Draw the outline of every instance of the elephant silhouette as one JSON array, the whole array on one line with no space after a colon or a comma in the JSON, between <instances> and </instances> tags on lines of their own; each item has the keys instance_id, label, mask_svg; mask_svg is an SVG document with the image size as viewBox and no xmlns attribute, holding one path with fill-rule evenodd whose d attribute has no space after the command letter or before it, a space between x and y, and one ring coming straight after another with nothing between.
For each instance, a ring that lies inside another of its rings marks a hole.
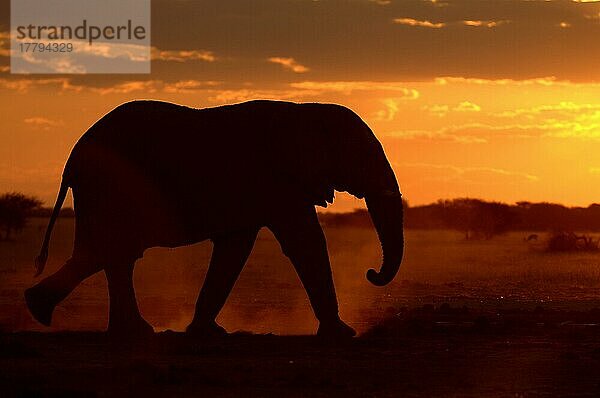
<instances>
[{"instance_id":1,"label":"elephant silhouette","mask_svg":"<svg viewBox=\"0 0 600 398\"><path fill-rule=\"evenodd\" d=\"M49 326L54 308L88 277L104 269L110 298L108 333L114 335L144 335L154 331L139 313L132 280L134 263L150 246L175 247L212 239L214 246L209 268L198 298L193 319L186 332L193 335L208 336L227 333L215 321L249 256L260 228L269 227L294 266L307 293L319 325L317 334L332 337L354 336L355 331L340 319L325 238L318 221L315 206L333 202L334 190L345 191L365 201L382 245L383 261L380 271L369 269L367 279L380 287L392 281L400 266L404 250L402 198L396 178L381 145L367 124L351 110L340 105L259 100L204 109L196 109L159 101L135 101L122 104L97 121L76 143L65 166L58 196L36 264L37 276L42 273L48 256L48 248L52 229L69 188L73 191L76 224L73 255L58 271L25 291L26 303L35 320Z\"/></svg>"}]
</instances>

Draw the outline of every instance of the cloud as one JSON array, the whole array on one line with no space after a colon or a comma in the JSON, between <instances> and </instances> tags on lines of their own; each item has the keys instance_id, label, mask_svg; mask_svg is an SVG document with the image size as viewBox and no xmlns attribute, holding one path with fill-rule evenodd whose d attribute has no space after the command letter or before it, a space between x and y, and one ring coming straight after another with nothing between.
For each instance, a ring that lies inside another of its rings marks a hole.
<instances>
[{"instance_id":1,"label":"cloud","mask_svg":"<svg viewBox=\"0 0 600 398\"><path fill-rule=\"evenodd\" d=\"M444 85L452 83L457 84L491 85L494 86L506 86L510 85L521 86L531 85L550 86L577 86L581 84L566 80L559 80L553 76L527 79L487 79L463 77L435 77L434 82L439 85ZM586 82L585 86L590 86Z\"/></svg>"},{"instance_id":2,"label":"cloud","mask_svg":"<svg viewBox=\"0 0 600 398\"><path fill-rule=\"evenodd\" d=\"M0 79L0 89L14 90L23 93L35 88L48 87L58 90L59 92L72 91L78 92L85 88L82 86L73 85L69 79L65 78L47 78L37 79L27 78L25 79Z\"/></svg>"},{"instance_id":3,"label":"cloud","mask_svg":"<svg viewBox=\"0 0 600 398\"><path fill-rule=\"evenodd\" d=\"M128 94L133 92L142 91L148 93L155 93L163 83L161 81L153 80L149 80L147 81L131 81L122 83L107 87L91 88L89 90L96 92L101 95L114 94Z\"/></svg>"},{"instance_id":4,"label":"cloud","mask_svg":"<svg viewBox=\"0 0 600 398\"><path fill-rule=\"evenodd\" d=\"M384 121L392 121L399 110L399 103L401 99L388 98L381 101L384 105L385 109L376 112L375 117L377 120Z\"/></svg>"},{"instance_id":5,"label":"cloud","mask_svg":"<svg viewBox=\"0 0 600 398\"><path fill-rule=\"evenodd\" d=\"M69 41L73 43L74 52L78 54L83 54L87 56L109 59L114 59L121 58L136 62L147 62L149 59L149 54L148 47L144 45L123 43L98 42L93 45L74 45L82 42L79 41Z\"/></svg>"},{"instance_id":6,"label":"cloud","mask_svg":"<svg viewBox=\"0 0 600 398\"><path fill-rule=\"evenodd\" d=\"M463 25L474 27L482 27L493 28L501 25L510 23L510 21L508 20L496 20L498 21L492 20L464 20L462 21Z\"/></svg>"},{"instance_id":7,"label":"cloud","mask_svg":"<svg viewBox=\"0 0 600 398\"><path fill-rule=\"evenodd\" d=\"M571 23L565 22L564 20L557 25L561 28L570 28L572 26Z\"/></svg>"},{"instance_id":8,"label":"cloud","mask_svg":"<svg viewBox=\"0 0 600 398\"><path fill-rule=\"evenodd\" d=\"M501 126L478 123L467 123L463 124L446 126L433 131L425 130L405 130L393 132L391 135L395 137L407 139L416 139L441 140L469 144L478 143L476 144L489 143L488 138L492 136L497 136L497 133L502 132L510 133L511 136L522 137L531 137L533 134L539 136L543 126L531 125L522 125L514 124Z\"/></svg>"},{"instance_id":9,"label":"cloud","mask_svg":"<svg viewBox=\"0 0 600 398\"><path fill-rule=\"evenodd\" d=\"M285 69L290 70L296 73L305 73L311 70L307 67L298 63L294 58L288 57L272 57L268 58L268 62L280 65Z\"/></svg>"},{"instance_id":10,"label":"cloud","mask_svg":"<svg viewBox=\"0 0 600 398\"><path fill-rule=\"evenodd\" d=\"M288 84L288 88L278 89L264 89L246 88L222 90L214 90L209 100L220 103L256 99L300 100L305 99L314 100L315 97L330 94L340 94L349 95L356 91L377 92L382 94L389 93L390 97L381 99L386 109L376 112L375 117L391 120L399 109L399 102L409 100L417 100L420 96L419 91L405 87L405 83L397 82L348 81L302 81Z\"/></svg>"},{"instance_id":11,"label":"cloud","mask_svg":"<svg viewBox=\"0 0 600 398\"><path fill-rule=\"evenodd\" d=\"M63 40L62 42L74 44L73 48L75 53L90 56L108 59L124 58L131 61L144 62L149 60L147 59L171 62L177 62L181 63L191 61L198 61L213 62L219 59L212 51L202 50L162 50L156 47L151 47L148 53L148 46L136 44L120 43L97 42L92 46L87 46L75 45L81 41L67 40ZM0 48L0 49L0 55L10 56L10 50ZM1 40L7 38L8 32L0 34L0 47L5 43ZM35 63L37 59L30 56L27 61Z\"/></svg>"},{"instance_id":12,"label":"cloud","mask_svg":"<svg viewBox=\"0 0 600 398\"><path fill-rule=\"evenodd\" d=\"M384 6L387 5L391 4L391 0L368 0L371 2L380 5Z\"/></svg>"},{"instance_id":13,"label":"cloud","mask_svg":"<svg viewBox=\"0 0 600 398\"><path fill-rule=\"evenodd\" d=\"M449 112L450 108L448 105L443 105L435 104L433 105L427 105L423 107L423 109L428 111L432 114L439 117L443 117L444 116Z\"/></svg>"},{"instance_id":14,"label":"cloud","mask_svg":"<svg viewBox=\"0 0 600 398\"><path fill-rule=\"evenodd\" d=\"M548 131L545 136L561 138L575 138L585 140L594 140L592 141L600 140L600 122L591 123L578 121L576 121L550 122L544 125Z\"/></svg>"},{"instance_id":15,"label":"cloud","mask_svg":"<svg viewBox=\"0 0 600 398\"><path fill-rule=\"evenodd\" d=\"M81 92L85 90L102 95L111 94L126 94L137 91L144 91L152 93L157 91L164 83L158 80L140 81L134 81L126 82L104 87L96 87L73 84L70 79L66 78L38 79L29 79L18 79L14 80L4 79L0 79L0 89L5 89L17 91L25 93L33 89L45 88L49 88L58 93L71 92Z\"/></svg>"},{"instance_id":16,"label":"cloud","mask_svg":"<svg viewBox=\"0 0 600 398\"><path fill-rule=\"evenodd\" d=\"M145 45L122 43L96 42L93 46L77 45L81 41L67 40L61 42L73 44L73 53L62 57L53 57L49 59L41 54L31 52L25 53L16 53L15 55L25 62L34 65L41 65L50 73L74 73L81 74L86 72L86 64L93 62L95 58L106 59L123 59L133 62L146 62L153 60L181 63L191 61L215 62L218 58L211 51L197 50L161 50L155 47L150 48ZM0 56L11 56L11 50L4 47L4 43L0 34Z\"/></svg>"},{"instance_id":17,"label":"cloud","mask_svg":"<svg viewBox=\"0 0 600 398\"><path fill-rule=\"evenodd\" d=\"M454 111L461 112L479 112L482 108L476 104L473 103L468 101L463 101L453 108Z\"/></svg>"},{"instance_id":18,"label":"cloud","mask_svg":"<svg viewBox=\"0 0 600 398\"><path fill-rule=\"evenodd\" d=\"M554 87L559 87L573 89L581 88L582 89L591 89L593 88L600 89L600 82L576 82L569 80L559 79L554 76L550 76L524 79L511 79L507 78L499 79L474 78L461 76L438 76L433 79L433 82L438 85L458 84L482 86L512 86L516 87L525 86Z\"/></svg>"},{"instance_id":19,"label":"cloud","mask_svg":"<svg viewBox=\"0 0 600 398\"><path fill-rule=\"evenodd\" d=\"M43 117L31 117L24 119L24 123L38 129L49 130L52 128L58 127L63 125L63 122L61 121L54 120Z\"/></svg>"},{"instance_id":20,"label":"cloud","mask_svg":"<svg viewBox=\"0 0 600 398\"><path fill-rule=\"evenodd\" d=\"M75 84L68 78L62 78L40 79L27 78L25 79L0 79L0 89L12 90L24 93L34 89L45 88L50 88L55 92L61 93L68 92L77 92L88 91L102 95L119 94L128 94L136 92L154 93L158 92L173 93L187 93L202 90L212 90L221 83L217 81L184 80L172 82L167 82L160 80L150 80L128 81L102 87L88 86Z\"/></svg>"},{"instance_id":21,"label":"cloud","mask_svg":"<svg viewBox=\"0 0 600 398\"><path fill-rule=\"evenodd\" d=\"M123 43L96 42L93 46L86 46L74 45L82 42L78 40L61 40L61 42L74 44L73 48L75 53L109 59L124 58L134 61L144 62L148 60L148 47L144 45ZM154 46L150 48L150 59L162 61L185 62L198 60L208 62L213 62L219 59L212 51L204 50L162 50ZM0 56L10 56L10 50L4 40L10 40L10 33L6 31L0 31ZM30 58L31 63L36 58Z\"/></svg>"},{"instance_id":22,"label":"cloud","mask_svg":"<svg viewBox=\"0 0 600 398\"><path fill-rule=\"evenodd\" d=\"M523 137L534 135L532 133L550 129L550 126L542 124L519 124L497 125L491 125L483 123L467 123L459 125L454 125L446 126L438 131L456 133L472 131L481 133L484 132L510 132L519 131L518 136Z\"/></svg>"},{"instance_id":23,"label":"cloud","mask_svg":"<svg viewBox=\"0 0 600 398\"><path fill-rule=\"evenodd\" d=\"M130 81L111 86L98 88L91 88L89 89L102 95L113 94L128 94L134 92L143 92L150 93L163 92L173 94L189 93L203 90L208 91L212 90L221 83L216 81L185 80L174 82L165 82L161 80L149 80L145 81Z\"/></svg>"},{"instance_id":24,"label":"cloud","mask_svg":"<svg viewBox=\"0 0 600 398\"><path fill-rule=\"evenodd\" d=\"M43 58L39 58L33 53L26 53L18 55L18 56L28 63L34 65L43 65L47 73L72 74L83 74L87 71L86 67L74 59L67 56L63 57L53 57L49 59Z\"/></svg>"},{"instance_id":25,"label":"cloud","mask_svg":"<svg viewBox=\"0 0 600 398\"><path fill-rule=\"evenodd\" d=\"M151 52L151 56L152 60L168 61L175 62L180 62L180 63L199 60L199 61L212 62L216 61L218 59L212 51L200 50L161 50L155 47L152 47Z\"/></svg>"},{"instance_id":26,"label":"cloud","mask_svg":"<svg viewBox=\"0 0 600 398\"><path fill-rule=\"evenodd\" d=\"M83 74L87 72L86 65L90 65L98 59L121 60L127 60L131 62L147 62L150 58L150 54L149 47L144 45L123 43L95 42L93 46L87 45L80 45L82 41L76 40L61 40L61 43L72 44L73 48L72 53L66 53L59 56L48 57L42 52L35 52L31 51L25 52L15 51L12 55L13 59L18 58L20 65L26 64L35 65L39 73L78 74ZM4 43L0 40L0 56L11 56L11 49L1 48Z\"/></svg>"},{"instance_id":27,"label":"cloud","mask_svg":"<svg viewBox=\"0 0 600 398\"><path fill-rule=\"evenodd\" d=\"M446 24L441 22L435 23L431 22L427 20L419 20L411 18L396 18L392 21L397 24L406 25L416 27L434 28L435 29L443 28Z\"/></svg>"},{"instance_id":28,"label":"cloud","mask_svg":"<svg viewBox=\"0 0 600 398\"><path fill-rule=\"evenodd\" d=\"M164 91L168 93L186 93L205 89L217 86L221 84L221 82L215 81L184 80L173 83L169 83L164 85Z\"/></svg>"},{"instance_id":29,"label":"cloud","mask_svg":"<svg viewBox=\"0 0 600 398\"><path fill-rule=\"evenodd\" d=\"M386 136L403 139L432 141L441 142L439 141L465 144L484 144L489 143L487 139L480 136L468 134L455 134L449 131L445 131L444 128L436 131L420 130L410 130L394 131L384 135Z\"/></svg>"},{"instance_id":30,"label":"cloud","mask_svg":"<svg viewBox=\"0 0 600 398\"><path fill-rule=\"evenodd\" d=\"M448 176L450 179L459 178L469 178L478 177L486 180L492 174L494 178L501 177L516 177L534 182L539 180L538 176L523 172L511 171L505 169L492 167L464 167L447 164L415 163L405 163L400 166L408 167L421 168L440 170L451 172L454 175Z\"/></svg>"},{"instance_id":31,"label":"cloud","mask_svg":"<svg viewBox=\"0 0 600 398\"><path fill-rule=\"evenodd\" d=\"M22 62L43 67L45 73L75 73L79 74L86 73L86 66L98 59L114 59L127 60L131 62L148 62L150 59L150 54L149 47L144 45L123 43L95 42L93 46L87 45L80 45L82 41L76 40L61 40L61 43L72 44L73 48L72 53L66 53L60 56L52 57L49 58L40 52L35 52L31 51L22 53L17 50L12 56L18 58ZM0 56L11 56L11 51L7 49L0 48ZM4 43L0 39L0 46Z\"/></svg>"},{"instance_id":32,"label":"cloud","mask_svg":"<svg viewBox=\"0 0 600 398\"><path fill-rule=\"evenodd\" d=\"M589 15L589 14L584 15L584 18L591 20L600 20L600 13L596 13L596 14Z\"/></svg>"},{"instance_id":33,"label":"cloud","mask_svg":"<svg viewBox=\"0 0 600 398\"><path fill-rule=\"evenodd\" d=\"M290 83L290 87L297 89L310 90L323 93L326 92L338 92L346 94L350 94L354 91L387 91L391 92L402 93L404 98L411 99L418 99L420 95L419 91L407 88L405 82L385 82L363 81L323 81L321 82L313 81Z\"/></svg>"},{"instance_id":34,"label":"cloud","mask_svg":"<svg viewBox=\"0 0 600 398\"><path fill-rule=\"evenodd\" d=\"M428 20L419 20L412 18L408 18L396 18L392 21L397 24L406 25L415 27L419 27L432 28L437 29L446 27L450 25L462 25L472 27L478 27L493 28L512 22L509 20L467 20L448 22L432 22Z\"/></svg>"},{"instance_id":35,"label":"cloud","mask_svg":"<svg viewBox=\"0 0 600 398\"><path fill-rule=\"evenodd\" d=\"M429 3L435 7L445 7L449 5L450 4L446 1L440 0L422 0L425 2Z\"/></svg>"},{"instance_id":36,"label":"cloud","mask_svg":"<svg viewBox=\"0 0 600 398\"><path fill-rule=\"evenodd\" d=\"M10 33L7 31L0 31L0 56L3 57L10 57L11 53L10 46Z\"/></svg>"},{"instance_id":37,"label":"cloud","mask_svg":"<svg viewBox=\"0 0 600 398\"><path fill-rule=\"evenodd\" d=\"M481 123L469 123L458 125L451 125L433 131L425 130L404 130L391 132L386 135L399 138L408 139L447 140L462 143L487 143L489 139L501 137L498 133L503 133L502 137L525 138L539 137L569 139L577 139L587 141L600 141L600 111L589 114L584 114L563 120L551 118L529 123L514 123L503 125L492 125Z\"/></svg>"},{"instance_id":38,"label":"cloud","mask_svg":"<svg viewBox=\"0 0 600 398\"><path fill-rule=\"evenodd\" d=\"M522 108L506 111L493 115L497 117L515 119L521 118L526 121L535 121L531 126L543 132L543 135L547 137L566 138L573 138L585 140L600 140L600 104L588 103L579 104L572 102L564 101L557 104L535 106L530 108Z\"/></svg>"},{"instance_id":39,"label":"cloud","mask_svg":"<svg viewBox=\"0 0 600 398\"><path fill-rule=\"evenodd\" d=\"M218 103L225 103L238 102L257 99L288 100L298 100L304 98L312 98L320 93L308 90L279 90L257 89L251 89L246 88L242 89L220 90L213 90L208 98L210 101Z\"/></svg>"},{"instance_id":40,"label":"cloud","mask_svg":"<svg viewBox=\"0 0 600 398\"><path fill-rule=\"evenodd\" d=\"M482 123L467 123L463 124L446 126L435 130L406 130L394 131L385 135L403 139L446 141L465 144L482 144L487 143L492 139L500 137L528 138L546 136L553 136L557 137L556 133L564 129L566 126L558 126L551 124L540 123L524 124L491 125Z\"/></svg>"},{"instance_id":41,"label":"cloud","mask_svg":"<svg viewBox=\"0 0 600 398\"><path fill-rule=\"evenodd\" d=\"M441 104L427 105L421 108L428 111L432 114L436 116L441 117L446 116L450 111L461 112L477 112L481 111L481 107L478 105L469 101L464 101L451 108L450 105Z\"/></svg>"},{"instance_id":42,"label":"cloud","mask_svg":"<svg viewBox=\"0 0 600 398\"><path fill-rule=\"evenodd\" d=\"M527 108L520 108L499 113L494 116L512 118L523 115L528 116L555 113L572 116L573 113L577 113L600 110L600 104L593 104L589 103L579 104L567 101L562 101L557 104L543 105Z\"/></svg>"}]
</instances>

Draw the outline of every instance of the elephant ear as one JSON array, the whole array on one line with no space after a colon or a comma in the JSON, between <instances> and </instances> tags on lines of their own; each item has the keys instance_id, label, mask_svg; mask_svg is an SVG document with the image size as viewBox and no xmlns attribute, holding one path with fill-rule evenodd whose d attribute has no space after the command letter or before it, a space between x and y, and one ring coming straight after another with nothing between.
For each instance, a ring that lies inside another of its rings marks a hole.
<instances>
[{"instance_id":1,"label":"elephant ear","mask_svg":"<svg viewBox=\"0 0 600 398\"><path fill-rule=\"evenodd\" d=\"M299 128L296 132L295 130L283 132L285 139L281 143L282 150L276 154L275 166L279 169L280 177L285 181L284 185L291 195L313 204L325 207L334 200L334 185L331 177L332 161L329 142L319 129L312 129L308 130Z\"/></svg>"},{"instance_id":2,"label":"elephant ear","mask_svg":"<svg viewBox=\"0 0 600 398\"><path fill-rule=\"evenodd\" d=\"M311 195L307 198L310 202L314 204L322 207L326 207L334 202L334 190L331 184L326 181L321 182L323 183L314 183L310 185L315 189L308 193Z\"/></svg>"},{"instance_id":3,"label":"elephant ear","mask_svg":"<svg viewBox=\"0 0 600 398\"><path fill-rule=\"evenodd\" d=\"M328 203L333 203L334 197L334 187L329 175L330 169L326 155L322 147L314 146L307 149L304 153L305 156L300 156L296 157L291 169L290 177L293 179L297 195L315 205L326 207Z\"/></svg>"},{"instance_id":4,"label":"elephant ear","mask_svg":"<svg viewBox=\"0 0 600 398\"><path fill-rule=\"evenodd\" d=\"M316 145L311 145L306 152L306 156L301 159L299 176L301 185L311 203L325 207L329 203L333 203L334 195L334 187L330 177L332 168L330 155L331 155L325 140L315 138Z\"/></svg>"}]
</instances>

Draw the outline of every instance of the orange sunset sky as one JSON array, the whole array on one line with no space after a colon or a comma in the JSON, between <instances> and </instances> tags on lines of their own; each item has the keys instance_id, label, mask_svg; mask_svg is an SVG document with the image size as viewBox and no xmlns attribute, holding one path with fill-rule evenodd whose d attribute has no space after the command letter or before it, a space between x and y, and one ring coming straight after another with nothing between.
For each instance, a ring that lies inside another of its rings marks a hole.
<instances>
[{"instance_id":1,"label":"orange sunset sky","mask_svg":"<svg viewBox=\"0 0 600 398\"><path fill-rule=\"evenodd\" d=\"M212 1L154 0L152 11L153 62L151 75L10 75L9 1L3 0L0 13L0 192L17 190L38 196L49 206L54 202L62 168L74 143L94 121L123 101L145 98L160 99L196 107L205 107L260 98L341 103L353 109L367 121L383 144L407 199L412 206L446 198L469 196L511 202L522 200L547 201L586 206L600 198L600 2L592 1L365 0L335 1L318 0ZM362 203L340 194L331 210L344 211Z\"/></svg>"}]
</instances>

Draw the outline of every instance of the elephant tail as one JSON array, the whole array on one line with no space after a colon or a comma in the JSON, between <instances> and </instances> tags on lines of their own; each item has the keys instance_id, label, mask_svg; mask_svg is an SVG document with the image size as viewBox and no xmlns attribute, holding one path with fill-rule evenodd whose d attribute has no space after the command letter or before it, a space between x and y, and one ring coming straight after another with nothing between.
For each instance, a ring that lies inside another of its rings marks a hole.
<instances>
[{"instance_id":1,"label":"elephant tail","mask_svg":"<svg viewBox=\"0 0 600 398\"><path fill-rule=\"evenodd\" d=\"M39 276L43 271L45 267L47 261L48 255L48 249L52 231L55 223L65 199L69 186L63 177L60 187L56 202L48 224L40 253L35 260L35 277Z\"/></svg>"}]
</instances>

